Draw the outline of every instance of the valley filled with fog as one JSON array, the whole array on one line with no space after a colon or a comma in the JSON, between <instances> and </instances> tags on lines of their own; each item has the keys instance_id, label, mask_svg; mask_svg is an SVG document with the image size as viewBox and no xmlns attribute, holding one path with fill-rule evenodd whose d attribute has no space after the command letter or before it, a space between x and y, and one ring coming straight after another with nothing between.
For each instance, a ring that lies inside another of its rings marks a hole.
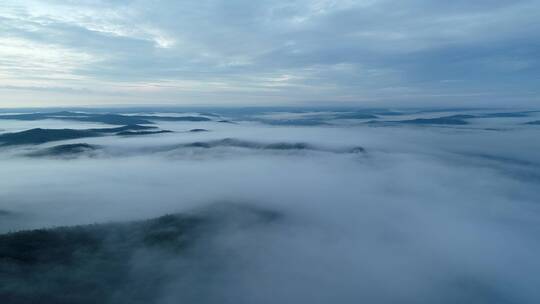
<instances>
[{"instance_id":1,"label":"valley filled with fog","mask_svg":"<svg viewBox=\"0 0 540 304\"><path fill-rule=\"evenodd\" d=\"M540 112L526 109L521 111L474 109L422 110L352 109L183 109L120 109L89 109L3 110L0 116L0 275L0 295L26 304L42 296L56 303L157 303L177 303L182 300L208 303L538 303L540 232ZM65 282L86 291L84 300L60 294L59 271L76 273ZM55 247L70 248L65 257L40 260L39 255ZM38 240L31 244L36 256L20 256L18 239ZM73 233L84 233L94 245L68 246ZM94 269L116 268L117 278ZM47 233L47 237L32 235L32 231Z\"/></svg>"}]
</instances>

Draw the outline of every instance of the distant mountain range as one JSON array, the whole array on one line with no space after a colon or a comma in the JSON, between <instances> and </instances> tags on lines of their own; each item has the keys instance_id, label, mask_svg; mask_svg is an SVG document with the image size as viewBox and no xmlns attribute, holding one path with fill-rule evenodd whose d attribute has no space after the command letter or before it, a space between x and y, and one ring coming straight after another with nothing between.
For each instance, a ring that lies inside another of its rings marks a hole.
<instances>
[{"instance_id":1,"label":"distant mountain range","mask_svg":"<svg viewBox=\"0 0 540 304\"><path fill-rule=\"evenodd\" d=\"M152 124L156 121L211 121L210 118L202 116L165 116L143 115L102 114L78 112L62 111L61 112L39 113L14 114L12 115L0 115L0 119L8 120L27 120L31 121L47 119L54 119L101 123L117 125L151 124Z\"/></svg>"},{"instance_id":2,"label":"distant mountain range","mask_svg":"<svg viewBox=\"0 0 540 304\"><path fill-rule=\"evenodd\" d=\"M61 157L65 158L76 157L83 154L87 154L92 153L100 149L101 146L84 143L78 143L72 144L60 145L32 152L26 154L26 156L35 157Z\"/></svg>"},{"instance_id":3,"label":"distant mountain range","mask_svg":"<svg viewBox=\"0 0 540 304\"><path fill-rule=\"evenodd\" d=\"M127 125L122 127L110 128L77 129L48 129L36 128L19 132L0 134L0 146L8 146L30 144L40 144L55 141L77 139L81 138L96 137L108 135L146 135L173 132L168 130L150 131L141 131L144 130L154 129L158 128L153 126Z\"/></svg>"}]
</instances>

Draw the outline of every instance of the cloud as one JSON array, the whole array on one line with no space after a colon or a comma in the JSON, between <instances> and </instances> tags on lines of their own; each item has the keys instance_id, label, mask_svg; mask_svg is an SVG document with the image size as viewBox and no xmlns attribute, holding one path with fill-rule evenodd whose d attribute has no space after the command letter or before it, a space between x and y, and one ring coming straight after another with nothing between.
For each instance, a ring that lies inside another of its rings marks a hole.
<instances>
[{"instance_id":1,"label":"cloud","mask_svg":"<svg viewBox=\"0 0 540 304\"><path fill-rule=\"evenodd\" d=\"M539 129L519 123L534 119L539 113L529 113L530 117L518 117L510 124L502 118L482 118L463 128L338 126L295 127L265 125L253 122L222 124L215 122L158 122L158 127L178 132L149 137L101 137L85 139L88 143L115 153L70 159L23 157L33 148L23 146L0 150L0 165L4 177L0 181L0 230L8 230L139 220L180 212L188 212L216 202L239 202L256 209L271 210L284 216L278 223L263 227L241 226L246 218L219 214L219 218L234 223L207 236L187 255L176 255L166 251L140 249L121 262L127 267L128 287L144 282L153 288L134 290L158 303L174 303L179 301L253 303L297 302L324 303L383 303L399 301L410 303L503 302L534 303L538 301L538 228L538 171L540 142L529 140L536 137ZM364 146L366 155L312 151L275 151L271 149L247 149L235 144L199 150L146 154L147 149L197 142L209 142L226 137L240 138L243 142L304 142L333 151L346 147ZM2 127L8 131L33 127L37 123L42 128L88 128L87 123L44 120L3 122ZM83 262L81 276L92 276L90 282L99 282L100 275ZM119 288L111 301L133 297L132 288ZM313 113L273 113L271 117L284 118L317 115ZM55 269L39 273L53 274L51 280L39 281L57 283ZM212 132L184 132L196 127L204 127ZM403 115L444 115L439 113L412 113ZM112 242L111 251L126 249ZM486 130L495 126L505 130Z\"/></svg>"},{"instance_id":2,"label":"cloud","mask_svg":"<svg viewBox=\"0 0 540 304\"><path fill-rule=\"evenodd\" d=\"M502 103L512 96L532 103L537 100L538 56L538 2L533 0L501 1L452 2L415 0L399 1L261 1L255 2L240 0L228 1L209 0L193 2L155 1L24 1L9 1L0 11L3 45L0 49L4 59L3 78L22 87L33 87L34 70L21 69L29 64L45 66L38 73L45 85L59 86L54 77L62 70L62 86L71 87L75 85L100 90L106 95L126 87L135 88L135 93L121 101L142 102L136 95L144 94L143 99L153 98L153 102L219 103L218 97L223 93L223 102L249 103L264 95L263 103L317 100L413 102L415 98L388 89L402 87L425 99L446 102L452 99L440 96L462 94L464 102ZM487 90L491 92L490 101L484 101L476 95ZM138 90L151 84L158 84L155 91L145 93ZM54 54L68 54L64 60L55 60ZM445 80L460 80L450 84L440 85ZM82 102L70 94L75 103ZM64 98L61 93L50 94Z\"/></svg>"}]
</instances>

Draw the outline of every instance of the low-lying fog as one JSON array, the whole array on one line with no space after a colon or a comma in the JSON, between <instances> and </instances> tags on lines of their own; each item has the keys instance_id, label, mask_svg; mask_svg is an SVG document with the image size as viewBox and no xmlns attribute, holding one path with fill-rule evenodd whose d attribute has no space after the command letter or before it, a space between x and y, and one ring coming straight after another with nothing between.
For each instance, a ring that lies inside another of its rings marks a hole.
<instances>
[{"instance_id":1,"label":"low-lying fog","mask_svg":"<svg viewBox=\"0 0 540 304\"><path fill-rule=\"evenodd\" d=\"M326 126L275 126L247 120L236 123L204 122L158 122L157 127L174 133L139 136L111 136L84 138L32 146L13 146L0 148L0 232L49 227L145 219L223 202L242 203L281 212L286 220L265 229L223 231L212 250L223 250L223 254L209 253L209 257L219 257L226 267L196 280L178 274L178 279L166 283L156 299L156 303L176 303L182 300L213 303L540 303L540 267L540 126L513 124L504 119L490 118L467 127L338 125ZM230 138L259 143L305 143L318 149L283 150L222 146L207 148L176 146L195 142L206 142ZM12 132L35 128L105 128L111 125L57 120L0 121L1 132ZM65 143L86 143L102 147L96 153L70 158L25 156L29 152ZM139 263L161 263L147 257L132 261L135 269ZM355 147L364 147L364 153L335 153ZM185 288L203 290L196 299ZM182 264L168 261L169 273ZM209 132L188 132L201 127Z\"/></svg>"}]
</instances>

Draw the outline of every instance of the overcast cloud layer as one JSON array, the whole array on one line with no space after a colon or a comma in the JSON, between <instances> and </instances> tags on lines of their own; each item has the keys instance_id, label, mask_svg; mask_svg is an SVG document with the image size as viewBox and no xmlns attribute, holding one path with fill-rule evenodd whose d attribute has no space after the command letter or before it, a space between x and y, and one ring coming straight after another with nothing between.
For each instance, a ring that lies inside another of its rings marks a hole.
<instances>
[{"instance_id":1,"label":"overcast cloud layer","mask_svg":"<svg viewBox=\"0 0 540 304\"><path fill-rule=\"evenodd\" d=\"M157 1L101 0L63 1L4 0L0 5L0 106L148 103L213 104L355 103L389 103L402 105L466 105L470 104L497 105L534 104L538 102L540 38L540 2L536 0L450 1L405 0L399 1L375 0L323 0L255 1L239 0Z\"/></svg>"}]
</instances>

